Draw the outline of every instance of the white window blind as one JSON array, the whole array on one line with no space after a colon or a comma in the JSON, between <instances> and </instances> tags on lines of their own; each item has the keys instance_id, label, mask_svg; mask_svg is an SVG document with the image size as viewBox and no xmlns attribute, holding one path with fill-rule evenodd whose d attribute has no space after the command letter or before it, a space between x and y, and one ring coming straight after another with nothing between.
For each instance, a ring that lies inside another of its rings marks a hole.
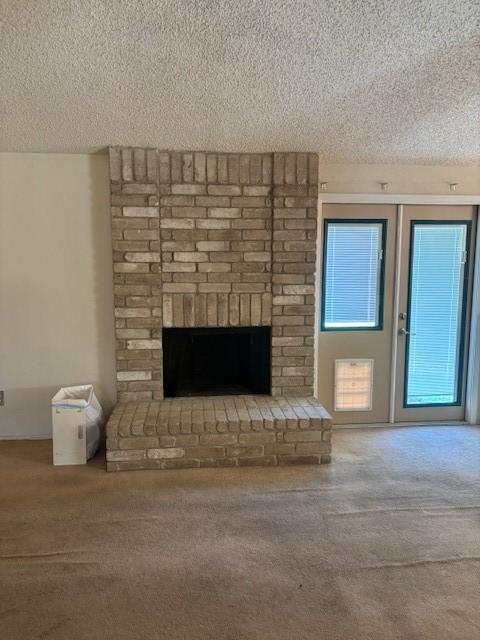
<instances>
[{"instance_id":1,"label":"white window blind","mask_svg":"<svg viewBox=\"0 0 480 640\"><path fill-rule=\"evenodd\" d=\"M413 249L411 265L409 303L409 331L408 340L406 405L453 404L459 400L459 368L461 351L462 317L466 254L467 228L466 223L428 224L413 222L412 234Z\"/></svg>"},{"instance_id":2,"label":"white window blind","mask_svg":"<svg viewBox=\"0 0 480 640\"><path fill-rule=\"evenodd\" d=\"M382 262L384 258L382 250L384 227L381 221L355 221L327 220L325 227L326 238L324 250L326 254L324 259L322 315L322 329L350 329L377 328L382 324L381 313L381 282Z\"/></svg>"}]
</instances>

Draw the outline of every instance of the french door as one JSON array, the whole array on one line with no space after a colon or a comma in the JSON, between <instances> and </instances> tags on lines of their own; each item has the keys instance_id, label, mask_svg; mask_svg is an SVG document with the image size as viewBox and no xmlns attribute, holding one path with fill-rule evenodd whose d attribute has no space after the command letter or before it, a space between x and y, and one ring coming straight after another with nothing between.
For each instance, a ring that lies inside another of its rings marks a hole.
<instances>
[{"instance_id":1,"label":"french door","mask_svg":"<svg viewBox=\"0 0 480 640\"><path fill-rule=\"evenodd\" d=\"M370 205L338 204L323 206L323 261L320 303L321 311L321 325L318 337L319 348L317 374L320 400L332 415L334 424L387 422L389 416L391 353L393 323L396 205Z\"/></svg>"},{"instance_id":2,"label":"french door","mask_svg":"<svg viewBox=\"0 0 480 640\"><path fill-rule=\"evenodd\" d=\"M471 207L447 207L405 206L403 213L403 227L399 284L399 302L397 336L398 345L395 384L395 421L463 420L465 413L465 394L466 360L469 329L470 287L472 280L472 226L474 222L474 213Z\"/></svg>"},{"instance_id":3,"label":"french door","mask_svg":"<svg viewBox=\"0 0 480 640\"><path fill-rule=\"evenodd\" d=\"M475 214L474 207L456 206L404 206L400 212L396 205L331 205L323 205L323 251L322 255L318 376L319 397L338 424L463 420L465 412L465 384L468 347L472 260Z\"/></svg>"}]
</instances>

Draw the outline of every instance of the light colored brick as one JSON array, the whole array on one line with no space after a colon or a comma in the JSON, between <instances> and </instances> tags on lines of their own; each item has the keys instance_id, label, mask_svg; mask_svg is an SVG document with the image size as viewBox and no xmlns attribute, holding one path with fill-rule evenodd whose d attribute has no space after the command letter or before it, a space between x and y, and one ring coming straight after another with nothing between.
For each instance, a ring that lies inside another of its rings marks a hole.
<instances>
[{"instance_id":1,"label":"light colored brick","mask_svg":"<svg viewBox=\"0 0 480 640\"><path fill-rule=\"evenodd\" d=\"M131 449L129 450L123 450L107 451L106 458L108 462L119 461L138 461L142 460L146 458L146 450L142 449Z\"/></svg>"},{"instance_id":2,"label":"light colored brick","mask_svg":"<svg viewBox=\"0 0 480 640\"><path fill-rule=\"evenodd\" d=\"M162 289L164 293L195 293L196 289L196 284L192 283L186 283L174 282L172 283L164 283Z\"/></svg>"},{"instance_id":3,"label":"light colored brick","mask_svg":"<svg viewBox=\"0 0 480 640\"><path fill-rule=\"evenodd\" d=\"M225 456L225 447L203 446L199 446L197 447L189 447L188 451L188 455L193 458L220 458Z\"/></svg>"},{"instance_id":4,"label":"light colored brick","mask_svg":"<svg viewBox=\"0 0 480 640\"><path fill-rule=\"evenodd\" d=\"M208 185L208 194L214 196L237 196L241 195L241 187L234 185Z\"/></svg>"},{"instance_id":5,"label":"light colored brick","mask_svg":"<svg viewBox=\"0 0 480 640\"><path fill-rule=\"evenodd\" d=\"M128 262L136 262L134 263L148 262L155 263L160 262L160 254L155 252L129 252L125 254L125 260Z\"/></svg>"},{"instance_id":6,"label":"light colored brick","mask_svg":"<svg viewBox=\"0 0 480 640\"><path fill-rule=\"evenodd\" d=\"M177 241L165 241L161 243L161 248L163 252L172 252L179 251L183 252L188 251L195 251L195 242Z\"/></svg>"},{"instance_id":7,"label":"light colored brick","mask_svg":"<svg viewBox=\"0 0 480 640\"><path fill-rule=\"evenodd\" d=\"M159 211L157 207L126 206L122 209L124 217L133 217L150 218L159 216Z\"/></svg>"},{"instance_id":8,"label":"light colored brick","mask_svg":"<svg viewBox=\"0 0 480 640\"><path fill-rule=\"evenodd\" d=\"M148 308L135 308L131 309L127 308L115 308L115 318L147 318L151 316L151 310Z\"/></svg>"},{"instance_id":9,"label":"light colored brick","mask_svg":"<svg viewBox=\"0 0 480 640\"><path fill-rule=\"evenodd\" d=\"M207 208L198 206L190 207L176 207L172 207L172 216L175 218L197 218L206 217Z\"/></svg>"},{"instance_id":10,"label":"light colored brick","mask_svg":"<svg viewBox=\"0 0 480 640\"><path fill-rule=\"evenodd\" d=\"M292 296L283 295L285 296L273 296L273 305L298 305L303 304L303 296L296 296L290 295Z\"/></svg>"},{"instance_id":11,"label":"light colored brick","mask_svg":"<svg viewBox=\"0 0 480 640\"><path fill-rule=\"evenodd\" d=\"M185 450L182 448L149 448L147 451L148 458L155 459L164 459L179 458L185 456Z\"/></svg>"},{"instance_id":12,"label":"light colored brick","mask_svg":"<svg viewBox=\"0 0 480 640\"><path fill-rule=\"evenodd\" d=\"M258 207L262 208L265 207L265 198L256 196L242 196L240 197L233 197L231 203L233 207L240 207L253 208Z\"/></svg>"},{"instance_id":13,"label":"light colored brick","mask_svg":"<svg viewBox=\"0 0 480 640\"><path fill-rule=\"evenodd\" d=\"M240 208L234 207L214 207L208 209L208 216L212 218L220 218L224 219L225 218L229 219L234 218L238 218L241 216L241 212Z\"/></svg>"},{"instance_id":14,"label":"light colored brick","mask_svg":"<svg viewBox=\"0 0 480 640\"><path fill-rule=\"evenodd\" d=\"M128 229L124 231L123 235L126 240L158 240L158 230L146 230L136 229L128 230Z\"/></svg>"},{"instance_id":15,"label":"light colored brick","mask_svg":"<svg viewBox=\"0 0 480 640\"><path fill-rule=\"evenodd\" d=\"M265 197L269 196L270 190L270 186L244 186L243 189L243 196L261 196Z\"/></svg>"},{"instance_id":16,"label":"light colored brick","mask_svg":"<svg viewBox=\"0 0 480 640\"><path fill-rule=\"evenodd\" d=\"M140 381L151 380L152 376L152 371L117 371L116 377L118 381L135 381L133 380Z\"/></svg>"},{"instance_id":17,"label":"light colored brick","mask_svg":"<svg viewBox=\"0 0 480 640\"><path fill-rule=\"evenodd\" d=\"M195 272L196 268L196 264L192 262L193 263L184 262L186 263L180 262L172 262L168 263L163 263L162 268L163 272L168 273L190 273Z\"/></svg>"},{"instance_id":18,"label":"light colored brick","mask_svg":"<svg viewBox=\"0 0 480 640\"><path fill-rule=\"evenodd\" d=\"M149 184L129 183L123 185L122 192L126 194L148 194L146 195L156 194L157 190L157 186L154 184Z\"/></svg>"},{"instance_id":19,"label":"light colored brick","mask_svg":"<svg viewBox=\"0 0 480 640\"><path fill-rule=\"evenodd\" d=\"M150 338L150 331L147 329L122 329L118 328L120 329L116 329L116 337L119 339L141 339Z\"/></svg>"},{"instance_id":20,"label":"light colored brick","mask_svg":"<svg viewBox=\"0 0 480 640\"><path fill-rule=\"evenodd\" d=\"M184 447L197 446L199 442L199 436L195 434L180 434L175 437L175 444L179 446ZM161 438L160 441L161 443Z\"/></svg>"},{"instance_id":21,"label":"light colored brick","mask_svg":"<svg viewBox=\"0 0 480 640\"><path fill-rule=\"evenodd\" d=\"M132 148L122 148L121 152L122 164L122 174L123 180L128 181L133 180L133 165Z\"/></svg>"},{"instance_id":22,"label":"light colored brick","mask_svg":"<svg viewBox=\"0 0 480 640\"><path fill-rule=\"evenodd\" d=\"M296 154L292 153L287 153L285 156L285 184L296 184L297 180L296 179Z\"/></svg>"},{"instance_id":23,"label":"light colored brick","mask_svg":"<svg viewBox=\"0 0 480 640\"><path fill-rule=\"evenodd\" d=\"M162 218L160 222L161 229L193 229L195 225L194 220L188 219L166 218Z\"/></svg>"},{"instance_id":24,"label":"light colored brick","mask_svg":"<svg viewBox=\"0 0 480 640\"><path fill-rule=\"evenodd\" d=\"M228 294L220 292L217 297L217 322L220 327L228 325Z\"/></svg>"},{"instance_id":25,"label":"light colored brick","mask_svg":"<svg viewBox=\"0 0 480 640\"><path fill-rule=\"evenodd\" d=\"M275 433L259 432L254 433L243 433L239 434L238 439L239 443L243 445L256 445L260 444L273 443L276 441L276 437Z\"/></svg>"},{"instance_id":26,"label":"light colored brick","mask_svg":"<svg viewBox=\"0 0 480 640\"><path fill-rule=\"evenodd\" d=\"M203 241L197 242L196 249L199 251L203 251L207 252L214 251L228 251L229 247L229 243L224 241Z\"/></svg>"},{"instance_id":27,"label":"light colored brick","mask_svg":"<svg viewBox=\"0 0 480 640\"><path fill-rule=\"evenodd\" d=\"M158 437L123 437L119 439L119 445L120 449L125 450L136 450L145 449L158 446Z\"/></svg>"},{"instance_id":28,"label":"light colored brick","mask_svg":"<svg viewBox=\"0 0 480 640\"><path fill-rule=\"evenodd\" d=\"M282 367L282 374L285 376L306 376L313 375L313 366L308 367L306 366L302 367L302 366L296 367Z\"/></svg>"},{"instance_id":29,"label":"light colored brick","mask_svg":"<svg viewBox=\"0 0 480 640\"><path fill-rule=\"evenodd\" d=\"M206 179L206 153L195 153L194 158L194 168L195 182L205 183Z\"/></svg>"},{"instance_id":30,"label":"light colored brick","mask_svg":"<svg viewBox=\"0 0 480 640\"><path fill-rule=\"evenodd\" d=\"M201 445L218 445L222 446L231 445L237 443L238 434L232 433L227 433L223 434L201 434L199 438Z\"/></svg>"},{"instance_id":31,"label":"light colored brick","mask_svg":"<svg viewBox=\"0 0 480 640\"><path fill-rule=\"evenodd\" d=\"M272 260L272 256L270 252L265 252L258 251L254 252L245 252L244 256L244 260L248 262L269 262Z\"/></svg>"},{"instance_id":32,"label":"light colored brick","mask_svg":"<svg viewBox=\"0 0 480 640\"><path fill-rule=\"evenodd\" d=\"M285 285L283 288L283 293L287 295L306 295L315 293L315 288L313 284L296 284L294 285Z\"/></svg>"},{"instance_id":33,"label":"light colored brick","mask_svg":"<svg viewBox=\"0 0 480 640\"><path fill-rule=\"evenodd\" d=\"M119 182L121 179L121 152L119 148L115 147L110 147L109 150L110 172L110 178L112 182Z\"/></svg>"},{"instance_id":34,"label":"light colored brick","mask_svg":"<svg viewBox=\"0 0 480 640\"><path fill-rule=\"evenodd\" d=\"M217 182L217 158L216 154L207 154L207 178L208 182Z\"/></svg>"},{"instance_id":35,"label":"light colored brick","mask_svg":"<svg viewBox=\"0 0 480 640\"><path fill-rule=\"evenodd\" d=\"M199 219L195 222L198 229L219 230L225 230L231 228L231 224L230 220L226 219Z\"/></svg>"},{"instance_id":36,"label":"light colored brick","mask_svg":"<svg viewBox=\"0 0 480 640\"><path fill-rule=\"evenodd\" d=\"M207 293L207 326L217 326L217 312L218 304L217 297L216 293Z\"/></svg>"},{"instance_id":37,"label":"light colored brick","mask_svg":"<svg viewBox=\"0 0 480 640\"><path fill-rule=\"evenodd\" d=\"M161 341L153 339L154 340L141 339L137 340L127 340L127 349L139 350L150 349L161 349Z\"/></svg>"},{"instance_id":38,"label":"light colored brick","mask_svg":"<svg viewBox=\"0 0 480 640\"><path fill-rule=\"evenodd\" d=\"M284 435L285 442L290 442L294 443L301 442L318 442L322 440L322 430L311 431L303 430L298 431L287 431Z\"/></svg>"},{"instance_id":39,"label":"light colored brick","mask_svg":"<svg viewBox=\"0 0 480 640\"><path fill-rule=\"evenodd\" d=\"M173 326L181 327L184 326L184 313L183 294L173 294L172 302L173 312L173 320L172 322Z\"/></svg>"},{"instance_id":40,"label":"light colored brick","mask_svg":"<svg viewBox=\"0 0 480 640\"><path fill-rule=\"evenodd\" d=\"M261 321L261 311L262 307L261 296L260 294L253 294L251 297L251 323L254 327L260 325Z\"/></svg>"},{"instance_id":41,"label":"light colored brick","mask_svg":"<svg viewBox=\"0 0 480 640\"><path fill-rule=\"evenodd\" d=\"M204 293L229 293L231 290L231 285L228 283L220 283L211 282L207 283L199 283L198 288L199 292Z\"/></svg>"},{"instance_id":42,"label":"light colored brick","mask_svg":"<svg viewBox=\"0 0 480 640\"><path fill-rule=\"evenodd\" d=\"M190 195L205 194L206 190L205 186L200 184L173 184L171 190L172 188L172 194L177 195Z\"/></svg>"},{"instance_id":43,"label":"light colored brick","mask_svg":"<svg viewBox=\"0 0 480 640\"><path fill-rule=\"evenodd\" d=\"M174 260L178 262L208 262L208 257L207 253L201 252L174 252Z\"/></svg>"},{"instance_id":44,"label":"light colored brick","mask_svg":"<svg viewBox=\"0 0 480 640\"><path fill-rule=\"evenodd\" d=\"M239 445L227 447L226 452L226 456L239 457L250 457L263 456L264 453L264 449L262 445L258 445L242 446Z\"/></svg>"},{"instance_id":45,"label":"light colored brick","mask_svg":"<svg viewBox=\"0 0 480 640\"><path fill-rule=\"evenodd\" d=\"M158 169L159 181L161 184L165 184L170 183L170 158L168 153L164 152L158 154Z\"/></svg>"},{"instance_id":46,"label":"light colored brick","mask_svg":"<svg viewBox=\"0 0 480 640\"><path fill-rule=\"evenodd\" d=\"M197 196L196 199L196 206L215 207L229 207L230 203L230 198L223 196Z\"/></svg>"},{"instance_id":47,"label":"light colored brick","mask_svg":"<svg viewBox=\"0 0 480 640\"><path fill-rule=\"evenodd\" d=\"M220 272L231 272L232 268L231 263L226 263L209 262L205 263L198 263L198 270L201 272L211 273Z\"/></svg>"},{"instance_id":48,"label":"light colored brick","mask_svg":"<svg viewBox=\"0 0 480 640\"><path fill-rule=\"evenodd\" d=\"M149 273L149 268L148 264L142 263L138 264L132 263L126 263L122 262L120 263L115 263L113 266L114 273Z\"/></svg>"}]
</instances>

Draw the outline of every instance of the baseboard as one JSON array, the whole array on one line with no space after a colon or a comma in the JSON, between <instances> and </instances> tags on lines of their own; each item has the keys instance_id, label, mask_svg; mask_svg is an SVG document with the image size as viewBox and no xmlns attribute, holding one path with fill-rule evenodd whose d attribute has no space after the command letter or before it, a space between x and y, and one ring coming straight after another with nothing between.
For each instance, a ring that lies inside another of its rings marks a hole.
<instances>
[{"instance_id":1,"label":"baseboard","mask_svg":"<svg viewBox=\"0 0 480 640\"><path fill-rule=\"evenodd\" d=\"M478 426L476 425L472 425L464 421L437 421L424 422L418 421L420 422L409 422L387 423L373 423L351 424L333 424L332 427L334 430L347 429L362 429L379 428L388 429L388 428L434 426L437 427L443 426L447 427L452 426Z\"/></svg>"},{"instance_id":2,"label":"baseboard","mask_svg":"<svg viewBox=\"0 0 480 640\"><path fill-rule=\"evenodd\" d=\"M51 440L53 435L49 434L26 434L4 435L0 435L0 441L5 440Z\"/></svg>"}]
</instances>

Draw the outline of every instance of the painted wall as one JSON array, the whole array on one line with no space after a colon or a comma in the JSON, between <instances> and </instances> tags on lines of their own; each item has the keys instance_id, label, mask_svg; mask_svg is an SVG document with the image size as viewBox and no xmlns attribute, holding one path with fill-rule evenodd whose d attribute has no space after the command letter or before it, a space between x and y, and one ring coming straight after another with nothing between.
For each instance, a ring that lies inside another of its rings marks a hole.
<instances>
[{"instance_id":1,"label":"painted wall","mask_svg":"<svg viewBox=\"0 0 480 640\"><path fill-rule=\"evenodd\" d=\"M60 385L93 382L103 406L108 410L114 402L114 364L113 307L109 201L108 158L101 155L18 154L0 153L0 389L5 389L6 406L0 408L0 437L47 437L51 431L50 400ZM480 193L480 170L474 167L450 167L354 165L321 165L320 179L329 182L328 191L347 192L380 192L379 181L391 182L389 192L448 194L448 181L458 182L457 194Z\"/></svg>"},{"instance_id":2,"label":"painted wall","mask_svg":"<svg viewBox=\"0 0 480 640\"><path fill-rule=\"evenodd\" d=\"M320 163L319 172L319 182L327 182L327 191L331 193L382 193L380 182L388 182L388 192L393 194L466 195L480 194L480 166L439 166L417 165L365 165L324 164ZM455 193L450 191L449 183L458 183Z\"/></svg>"},{"instance_id":3,"label":"painted wall","mask_svg":"<svg viewBox=\"0 0 480 640\"><path fill-rule=\"evenodd\" d=\"M106 156L29 154L4 154L0 155L0 388L5 390L5 406L0 408L0 437L46 437L51 433L50 399L60 386L92 382L103 405L108 411L114 400L113 297L109 208L108 160Z\"/></svg>"}]
</instances>

